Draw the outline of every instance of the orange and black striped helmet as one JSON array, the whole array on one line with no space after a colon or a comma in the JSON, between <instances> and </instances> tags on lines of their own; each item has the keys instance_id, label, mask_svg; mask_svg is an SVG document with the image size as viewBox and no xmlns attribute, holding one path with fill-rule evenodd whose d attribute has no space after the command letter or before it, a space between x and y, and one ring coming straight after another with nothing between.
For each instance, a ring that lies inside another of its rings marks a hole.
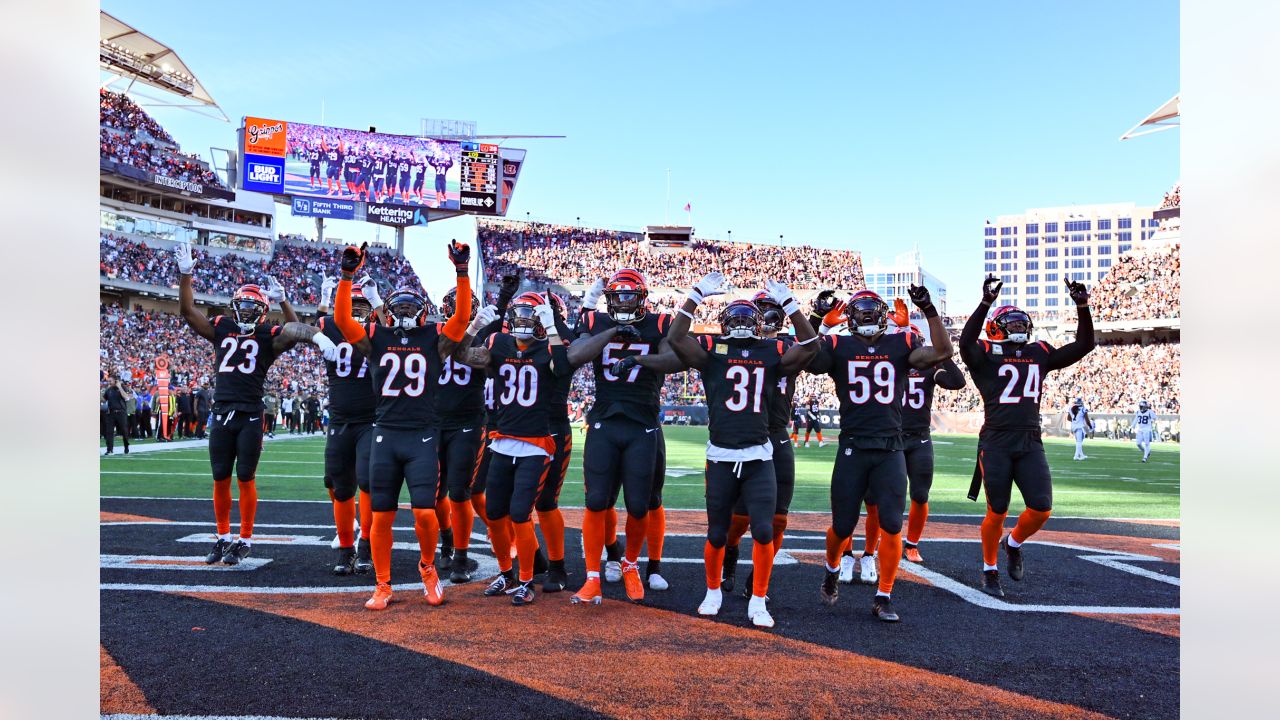
<instances>
[{"instance_id":1,"label":"orange and black striped helmet","mask_svg":"<svg viewBox=\"0 0 1280 720\"><path fill-rule=\"evenodd\" d=\"M644 277L637 269L625 268L614 273L606 285L604 292L607 312L612 319L619 324L632 324L642 319L645 315L648 290Z\"/></svg>"}]
</instances>

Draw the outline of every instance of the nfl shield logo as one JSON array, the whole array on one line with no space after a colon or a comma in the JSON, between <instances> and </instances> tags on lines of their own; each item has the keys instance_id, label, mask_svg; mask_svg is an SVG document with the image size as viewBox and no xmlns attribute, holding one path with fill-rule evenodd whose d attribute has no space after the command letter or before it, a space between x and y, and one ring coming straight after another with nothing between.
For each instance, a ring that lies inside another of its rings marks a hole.
<instances>
[{"instance_id":1,"label":"nfl shield logo","mask_svg":"<svg viewBox=\"0 0 1280 720\"><path fill-rule=\"evenodd\" d=\"M402 336L401 339L401 343L404 344L408 344L409 340L410 339L406 336Z\"/></svg>"},{"instance_id":2,"label":"nfl shield logo","mask_svg":"<svg viewBox=\"0 0 1280 720\"><path fill-rule=\"evenodd\" d=\"M869 346L868 351L874 353L876 350L876 348L874 347L870 347Z\"/></svg>"},{"instance_id":3,"label":"nfl shield logo","mask_svg":"<svg viewBox=\"0 0 1280 720\"><path fill-rule=\"evenodd\" d=\"M1015 354L1017 358L1022 356L1022 352L1021 350L1017 350Z\"/></svg>"},{"instance_id":4,"label":"nfl shield logo","mask_svg":"<svg viewBox=\"0 0 1280 720\"><path fill-rule=\"evenodd\" d=\"M742 350L741 353L742 357L745 358L749 357L749 351L747 350Z\"/></svg>"}]
</instances>

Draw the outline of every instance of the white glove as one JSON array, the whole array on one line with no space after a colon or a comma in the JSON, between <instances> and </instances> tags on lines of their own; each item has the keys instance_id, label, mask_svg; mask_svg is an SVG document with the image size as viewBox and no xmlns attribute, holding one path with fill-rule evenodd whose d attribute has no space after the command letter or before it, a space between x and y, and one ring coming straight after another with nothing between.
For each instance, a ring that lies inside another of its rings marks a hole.
<instances>
[{"instance_id":1,"label":"white glove","mask_svg":"<svg viewBox=\"0 0 1280 720\"><path fill-rule=\"evenodd\" d=\"M189 242L180 242L175 245L174 251L177 264L180 274L185 275L191 275L196 264L193 258L191 246Z\"/></svg>"},{"instance_id":2,"label":"white glove","mask_svg":"<svg viewBox=\"0 0 1280 720\"><path fill-rule=\"evenodd\" d=\"M362 293L365 299L369 301L372 308L375 311L384 305L379 293L377 283L371 279L370 275L366 275L358 282L362 287Z\"/></svg>"},{"instance_id":3,"label":"white glove","mask_svg":"<svg viewBox=\"0 0 1280 720\"><path fill-rule=\"evenodd\" d=\"M497 319L497 308L493 305L487 305L478 311L471 324L470 334L474 336L482 329L492 323Z\"/></svg>"},{"instance_id":4,"label":"white glove","mask_svg":"<svg viewBox=\"0 0 1280 720\"><path fill-rule=\"evenodd\" d=\"M690 293L690 298L699 304L708 297L724 294L727 290L725 276L718 271L712 271L704 276L693 288Z\"/></svg>"},{"instance_id":5,"label":"white glove","mask_svg":"<svg viewBox=\"0 0 1280 720\"><path fill-rule=\"evenodd\" d=\"M270 301L279 303L285 301L285 292L283 287L275 277L271 276L267 276L268 286L265 294Z\"/></svg>"},{"instance_id":6,"label":"white glove","mask_svg":"<svg viewBox=\"0 0 1280 720\"><path fill-rule=\"evenodd\" d=\"M555 322L554 312L550 303L545 303L534 307L534 313L536 318L541 324L549 336L559 334Z\"/></svg>"},{"instance_id":7,"label":"white glove","mask_svg":"<svg viewBox=\"0 0 1280 720\"><path fill-rule=\"evenodd\" d=\"M336 361L338 356L337 345L327 336L322 332L317 332L312 337L312 341L319 349L325 360L331 362Z\"/></svg>"},{"instance_id":8,"label":"white glove","mask_svg":"<svg viewBox=\"0 0 1280 720\"><path fill-rule=\"evenodd\" d=\"M583 298L583 308L587 310L595 310L599 300L603 295L605 287L604 279L597 279L595 282L585 294Z\"/></svg>"},{"instance_id":9,"label":"white glove","mask_svg":"<svg viewBox=\"0 0 1280 720\"><path fill-rule=\"evenodd\" d=\"M793 294L785 284L770 279L765 282L765 291L782 306L784 312L789 316L797 312L801 309Z\"/></svg>"},{"instance_id":10,"label":"white glove","mask_svg":"<svg viewBox=\"0 0 1280 720\"><path fill-rule=\"evenodd\" d=\"M322 274L321 295L320 304L327 307L332 307L334 295L336 290L338 279L336 276L331 277Z\"/></svg>"}]
</instances>

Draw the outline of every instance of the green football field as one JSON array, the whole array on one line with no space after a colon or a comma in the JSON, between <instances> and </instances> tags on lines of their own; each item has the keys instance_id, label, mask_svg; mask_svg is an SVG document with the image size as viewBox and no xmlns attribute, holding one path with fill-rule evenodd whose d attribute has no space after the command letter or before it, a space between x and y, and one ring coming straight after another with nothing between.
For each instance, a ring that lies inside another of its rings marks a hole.
<instances>
[{"instance_id":1,"label":"green football field","mask_svg":"<svg viewBox=\"0 0 1280 720\"><path fill-rule=\"evenodd\" d=\"M1073 444L1063 438L1045 440L1054 480L1054 513L1063 516L1178 519L1180 514L1180 453L1177 444L1155 444L1149 463L1141 464L1139 451L1129 442L1094 440L1086 442L1087 461L1072 461ZM206 448L200 447L101 458L101 494L107 496L209 497L211 483ZM319 437L266 442L258 474L259 496L265 499L328 499L322 483L324 438ZM985 505L965 499L974 464L976 435L936 435L935 439L936 471L930 499L931 513L981 514ZM704 507L702 469L707 434L705 427L668 427L664 429L668 453L664 500L666 507L698 509ZM836 447L830 443L824 448L796 448L796 488L792 509L829 511L829 481ZM581 462L582 434L576 434L573 460L560 500L566 507L583 505ZM1015 490L1011 513L1021 511L1021 502Z\"/></svg>"}]
</instances>

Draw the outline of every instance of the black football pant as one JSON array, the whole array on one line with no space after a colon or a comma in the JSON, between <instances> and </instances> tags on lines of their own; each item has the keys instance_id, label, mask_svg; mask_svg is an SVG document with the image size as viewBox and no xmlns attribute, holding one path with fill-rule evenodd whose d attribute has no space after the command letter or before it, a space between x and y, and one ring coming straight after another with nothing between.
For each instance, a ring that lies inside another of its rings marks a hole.
<instances>
[{"instance_id":1,"label":"black football pant","mask_svg":"<svg viewBox=\"0 0 1280 720\"><path fill-rule=\"evenodd\" d=\"M355 496L357 488L369 491L369 479L371 448L373 433L372 423L345 423L333 425L328 429L324 455L324 486L333 491L334 500L345 501Z\"/></svg>"},{"instance_id":2,"label":"black football pant","mask_svg":"<svg viewBox=\"0 0 1280 720\"><path fill-rule=\"evenodd\" d=\"M444 430L440 431L439 454L441 485L438 491L438 498L447 495L451 502L459 503L469 501L472 493L472 486L484 439L484 428L480 427Z\"/></svg>"},{"instance_id":3,"label":"black football pant","mask_svg":"<svg viewBox=\"0 0 1280 720\"><path fill-rule=\"evenodd\" d=\"M793 498L795 483L795 468L794 449L787 431L783 430L770 432L770 440L773 447L773 463L777 489L774 514L785 515L789 513L789 505ZM735 515L749 515L744 498L740 498L734 509Z\"/></svg>"},{"instance_id":4,"label":"black football pant","mask_svg":"<svg viewBox=\"0 0 1280 720\"><path fill-rule=\"evenodd\" d=\"M864 498L868 504L879 506L879 517L882 530L890 535L901 532L907 492L907 474L904 454L902 450L858 449L851 440L841 438L832 475L831 498L833 529L839 538L848 538L854 532Z\"/></svg>"},{"instance_id":5,"label":"black football pant","mask_svg":"<svg viewBox=\"0 0 1280 720\"><path fill-rule=\"evenodd\" d=\"M980 434L978 466L988 505L997 514L1007 513L1013 484L1017 486L1028 509L1046 512L1052 510L1052 489L1051 476L1042 442L1037 431L1006 431Z\"/></svg>"},{"instance_id":6,"label":"black football pant","mask_svg":"<svg viewBox=\"0 0 1280 720\"><path fill-rule=\"evenodd\" d=\"M269 434L273 434L276 426L277 416L269 413L265 415L264 430Z\"/></svg>"},{"instance_id":7,"label":"black football pant","mask_svg":"<svg viewBox=\"0 0 1280 720\"><path fill-rule=\"evenodd\" d=\"M651 494L648 508L651 512L662 506L662 493L665 483L665 471L666 455L665 438L660 425L656 432L657 438L657 450L653 473Z\"/></svg>"},{"instance_id":8,"label":"black football pant","mask_svg":"<svg viewBox=\"0 0 1280 720\"><path fill-rule=\"evenodd\" d=\"M649 426L621 416L614 416L592 425L586 439L583 460L586 510L598 512L606 510L615 504L620 490L623 491L627 513L637 518L645 518L652 498L652 486L661 426Z\"/></svg>"},{"instance_id":9,"label":"black football pant","mask_svg":"<svg viewBox=\"0 0 1280 720\"><path fill-rule=\"evenodd\" d=\"M510 516L513 523L524 523L530 520L536 498L546 482L552 466L551 458L545 455L516 457L494 452L489 463L486 498L486 523Z\"/></svg>"},{"instance_id":10,"label":"black football pant","mask_svg":"<svg viewBox=\"0 0 1280 720\"><path fill-rule=\"evenodd\" d=\"M558 500L567 472L571 458L573 442L572 427L567 423L553 426L551 436L555 445L555 454L551 460L551 470L535 501L535 509L541 512L545 512L558 508Z\"/></svg>"},{"instance_id":11,"label":"black football pant","mask_svg":"<svg viewBox=\"0 0 1280 720\"><path fill-rule=\"evenodd\" d=\"M123 444L125 449L129 448L128 419L125 411L121 410L120 411L108 412L105 419L104 428L106 440L106 446L107 452L113 452L114 448L114 439L117 432L120 433Z\"/></svg>"},{"instance_id":12,"label":"black football pant","mask_svg":"<svg viewBox=\"0 0 1280 720\"><path fill-rule=\"evenodd\" d=\"M373 427L371 445L369 487L372 511L377 512L396 511L402 487L408 485L411 507L415 509L434 508L439 479L438 466L437 432L433 427L422 430L408 430Z\"/></svg>"},{"instance_id":13,"label":"black football pant","mask_svg":"<svg viewBox=\"0 0 1280 720\"><path fill-rule=\"evenodd\" d=\"M911 501L917 503L927 503L934 475L934 449L930 433L927 430L919 434L903 434L905 460L909 484L909 493Z\"/></svg>"},{"instance_id":14,"label":"black football pant","mask_svg":"<svg viewBox=\"0 0 1280 720\"><path fill-rule=\"evenodd\" d=\"M482 428L483 438L470 489L470 495L483 494L487 492L488 469L491 462L493 453L488 447L490 439L488 428Z\"/></svg>"},{"instance_id":15,"label":"black football pant","mask_svg":"<svg viewBox=\"0 0 1280 720\"><path fill-rule=\"evenodd\" d=\"M250 412L242 410L214 409L214 422L209 431L209 457L214 481L231 478L233 468L239 481L254 480L261 454L263 435L260 411Z\"/></svg>"},{"instance_id":16,"label":"black football pant","mask_svg":"<svg viewBox=\"0 0 1280 720\"><path fill-rule=\"evenodd\" d=\"M725 547L729 528L735 506L741 503L749 516L752 539L757 543L770 543L773 539L773 519L776 502L777 483L772 459L741 462L707 462L705 472L708 527L707 536L709 543L717 549Z\"/></svg>"}]
</instances>

